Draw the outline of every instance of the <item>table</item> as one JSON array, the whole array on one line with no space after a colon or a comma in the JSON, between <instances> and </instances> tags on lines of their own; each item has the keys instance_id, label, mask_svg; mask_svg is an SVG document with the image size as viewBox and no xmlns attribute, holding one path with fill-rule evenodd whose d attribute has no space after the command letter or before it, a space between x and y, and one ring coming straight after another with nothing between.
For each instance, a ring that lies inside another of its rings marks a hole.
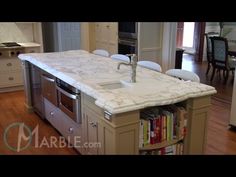
<instances>
[{"instance_id":1,"label":"table","mask_svg":"<svg viewBox=\"0 0 236 177\"><path fill-rule=\"evenodd\" d=\"M236 45L229 45L228 52L228 54L236 57Z\"/></svg>"}]
</instances>

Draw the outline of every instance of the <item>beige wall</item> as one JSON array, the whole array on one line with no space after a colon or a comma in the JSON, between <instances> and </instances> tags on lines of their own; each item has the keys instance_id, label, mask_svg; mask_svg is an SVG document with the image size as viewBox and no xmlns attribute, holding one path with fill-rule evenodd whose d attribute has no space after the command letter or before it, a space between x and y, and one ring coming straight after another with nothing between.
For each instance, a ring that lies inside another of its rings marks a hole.
<instances>
[{"instance_id":1,"label":"beige wall","mask_svg":"<svg viewBox=\"0 0 236 177\"><path fill-rule=\"evenodd\" d=\"M0 42L33 42L34 40L33 27L33 23L27 22L1 22L0 25Z\"/></svg>"}]
</instances>

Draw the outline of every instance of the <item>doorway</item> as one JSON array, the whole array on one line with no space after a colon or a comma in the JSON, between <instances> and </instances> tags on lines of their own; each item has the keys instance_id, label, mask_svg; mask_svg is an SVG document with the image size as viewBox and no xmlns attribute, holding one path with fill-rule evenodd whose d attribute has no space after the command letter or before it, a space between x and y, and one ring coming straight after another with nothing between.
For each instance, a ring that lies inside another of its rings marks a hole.
<instances>
[{"instance_id":1,"label":"doorway","mask_svg":"<svg viewBox=\"0 0 236 177\"><path fill-rule=\"evenodd\" d=\"M195 22L184 22L183 38L182 48L183 47L185 51L185 53L186 53L195 55L196 51L195 50L194 35L195 26Z\"/></svg>"},{"instance_id":2,"label":"doorway","mask_svg":"<svg viewBox=\"0 0 236 177\"><path fill-rule=\"evenodd\" d=\"M200 62L202 62L204 42L205 24L205 22L178 22L177 25L177 37L176 44L177 48L182 48L186 51L184 52L193 55L195 61Z\"/></svg>"}]
</instances>

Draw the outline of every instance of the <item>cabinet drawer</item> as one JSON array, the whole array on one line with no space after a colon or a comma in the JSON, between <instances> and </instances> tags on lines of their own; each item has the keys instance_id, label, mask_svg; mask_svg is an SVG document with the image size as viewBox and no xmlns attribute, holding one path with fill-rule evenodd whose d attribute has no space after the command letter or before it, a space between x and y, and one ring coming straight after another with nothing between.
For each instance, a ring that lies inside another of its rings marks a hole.
<instances>
[{"instance_id":1,"label":"cabinet drawer","mask_svg":"<svg viewBox=\"0 0 236 177\"><path fill-rule=\"evenodd\" d=\"M3 72L7 72L17 70L21 70L21 63L19 59L15 58L13 59L0 59L0 71Z\"/></svg>"},{"instance_id":2,"label":"cabinet drawer","mask_svg":"<svg viewBox=\"0 0 236 177\"><path fill-rule=\"evenodd\" d=\"M5 87L14 86L23 85L23 76L21 71L17 71L19 72L3 73L1 73L0 76L0 87Z\"/></svg>"},{"instance_id":3,"label":"cabinet drawer","mask_svg":"<svg viewBox=\"0 0 236 177\"><path fill-rule=\"evenodd\" d=\"M68 142L74 146L76 146L75 148L80 151L80 147L82 147L82 128L81 124L78 124L75 122L69 117L60 110L59 110L63 116L63 122L61 134L68 140Z\"/></svg>"},{"instance_id":4,"label":"cabinet drawer","mask_svg":"<svg viewBox=\"0 0 236 177\"><path fill-rule=\"evenodd\" d=\"M25 53L39 53L40 51L40 47L27 47L23 50L25 50Z\"/></svg>"},{"instance_id":5,"label":"cabinet drawer","mask_svg":"<svg viewBox=\"0 0 236 177\"><path fill-rule=\"evenodd\" d=\"M82 130L81 125L76 123L72 120L57 107L55 106L50 102L46 99L44 97L45 115L46 119L50 122L52 126L58 130L68 141L70 144L78 146L77 147L76 149L80 151L80 148L78 147L82 145L81 134L82 136ZM75 144L76 143L78 144Z\"/></svg>"},{"instance_id":6,"label":"cabinet drawer","mask_svg":"<svg viewBox=\"0 0 236 177\"><path fill-rule=\"evenodd\" d=\"M51 124L54 128L55 128L60 132L62 131L63 119L59 112L59 109L51 103L46 99L44 97L44 103L45 117Z\"/></svg>"}]
</instances>

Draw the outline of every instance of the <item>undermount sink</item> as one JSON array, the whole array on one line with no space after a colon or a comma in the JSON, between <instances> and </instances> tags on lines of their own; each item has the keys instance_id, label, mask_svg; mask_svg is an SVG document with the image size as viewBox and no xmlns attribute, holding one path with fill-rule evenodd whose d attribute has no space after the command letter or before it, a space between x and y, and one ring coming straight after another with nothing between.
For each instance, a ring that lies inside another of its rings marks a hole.
<instances>
[{"instance_id":1,"label":"undermount sink","mask_svg":"<svg viewBox=\"0 0 236 177\"><path fill-rule=\"evenodd\" d=\"M131 86L131 83L126 81L116 81L118 82L113 82L101 83L98 85L105 89L110 89L110 90L114 89L125 88Z\"/></svg>"}]
</instances>

